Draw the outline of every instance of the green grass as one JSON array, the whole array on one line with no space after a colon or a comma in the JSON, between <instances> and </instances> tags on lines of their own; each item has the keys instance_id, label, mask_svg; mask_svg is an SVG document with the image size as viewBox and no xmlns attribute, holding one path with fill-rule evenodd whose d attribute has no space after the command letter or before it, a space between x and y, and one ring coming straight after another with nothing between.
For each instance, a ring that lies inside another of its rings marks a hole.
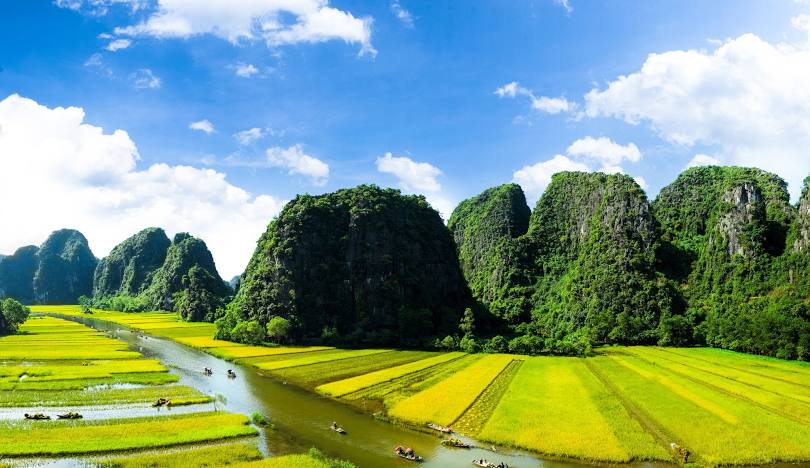
<instances>
[{"instance_id":1,"label":"green grass","mask_svg":"<svg viewBox=\"0 0 810 468\"><path fill-rule=\"evenodd\" d=\"M217 444L206 447L195 447L187 449L175 449L168 451L157 452L110 458L97 463L98 467L109 468L198 468L241 465L246 462L260 460L262 457L255 443L249 443L235 442L237 443Z\"/></svg>"},{"instance_id":2,"label":"green grass","mask_svg":"<svg viewBox=\"0 0 810 468\"><path fill-rule=\"evenodd\" d=\"M318 352L300 353L296 356L291 356L286 359L281 359L272 361L268 361L252 364L257 368L265 370L274 370L292 367L303 366L326 362L332 362L338 360L366 356L370 356L391 351L382 349L367 349L363 350L342 350L325 354Z\"/></svg>"},{"instance_id":3,"label":"green grass","mask_svg":"<svg viewBox=\"0 0 810 468\"><path fill-rule=\"evenodd\" d=\"M620 403L587 368L581 359L554 357L528 358L521 366L501 400L479 434L481 439L501 444L534 450L548 455L571 457L606 462L627 462L633 460L668 460L669 456L665 449L626 412Z\"/></svg>"},{"instance_id":4,"label":"green grass","mask_svg":"<svg viewBox=\"0 0 810 468\"><path fill-rule=\"evenodd\" d=\"M0 456L51 456L98 453L126 450L154 448L256 435L256 430L248 425L248 419L242 415L215 413L203 413L155 418L146 418L99 421L24 421L0 425Z\"/></svg>"}]
</instances>

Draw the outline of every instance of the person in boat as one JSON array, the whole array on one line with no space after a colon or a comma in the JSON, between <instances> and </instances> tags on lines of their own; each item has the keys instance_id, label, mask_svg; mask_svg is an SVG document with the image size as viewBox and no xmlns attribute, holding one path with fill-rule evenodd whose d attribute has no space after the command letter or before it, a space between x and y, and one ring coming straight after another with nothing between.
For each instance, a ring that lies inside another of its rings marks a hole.
<instances>
[{"instance_id":1,"label":"person in boat","mask_svg":"<svg viewBox=\"0 0 810 468\"><path fill-rule=\"evenodd\" d=\"M399 454L403 454L404 452L403 448L400 446L396 446L395 449L395 453Z\"/></svg>"},{"instance_id":2,"label":"person in boat","mask_svg":"<svg viewBox=\"0 0 810 468\"><path fill-rule=\"evenodd\" d=\"M206 367L204 369L204 374L207 375L212 375L212 370L210 368Z\"/></svg>"},{"instance_id":3,"label":"person in boat","mask_svg":"<svg viewBox=\"0 0 810 468\"><path fill-rule=\"evenodd\" d=\"M230 378L234 378L236 377L236 373L233 370L229 369L227 371L227 376Z\"/></svg>"}]
</instances>

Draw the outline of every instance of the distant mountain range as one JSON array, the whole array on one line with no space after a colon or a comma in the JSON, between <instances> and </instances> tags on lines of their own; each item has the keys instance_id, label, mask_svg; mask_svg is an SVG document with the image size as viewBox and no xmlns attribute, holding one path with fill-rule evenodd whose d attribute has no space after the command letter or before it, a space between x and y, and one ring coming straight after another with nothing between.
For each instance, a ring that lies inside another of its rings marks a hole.
<instances>
[{"instance_id":1,"label":"distant mountain range","mask_svg":"<svg viewBox=\"0 0 810 468\"><path fill-rule=\"evenodd\" d=\"M204 241L180 233L171 242L160 228L145 229L120 244L105 258L97 262L81 233L71 230L56 231L41 247L28 246L0 259L0 294L35 303L69 303L86 294L96 305L128 310L174 309L190 320L218 320L221 338L241 339L231 332L244 323L262 329L274 315L290 320L292 340L368 346L445 346L470 350L583 354L596 344L625 343L676 345L702 344L791 359L810 360L810 192L807 180L798 205L790 204L785 182L776 175L753 168L711 166L687 169L652 202L629 176L570 172L558 173L531 211L518 184L497 186L459 204L446 226L424 198L366 185L319 196L301 195L288 203L262 236L244 274L226 283L220 277Z\"/></svg>"}]
</instances>

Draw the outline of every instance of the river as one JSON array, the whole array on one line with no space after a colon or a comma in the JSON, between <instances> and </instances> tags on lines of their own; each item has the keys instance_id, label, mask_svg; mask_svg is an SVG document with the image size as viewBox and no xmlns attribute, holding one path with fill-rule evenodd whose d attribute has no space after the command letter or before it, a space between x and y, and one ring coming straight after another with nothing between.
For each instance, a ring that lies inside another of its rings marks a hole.
<instances>
[{"instance_id":1,"label":"river","mask_svg":"<svg viewBox=\"0 0 810 468\"><path fill-rule=\"evenodd\" d=\"M173 341L132 332L121 326L92 318L63 317L80 322L97 329L111 332L148 357L160 359L171 371L179 376L181 384L192 386L209 395L221 395L225 403L217 403L218 408L247 415L259 412L269 417L275 426L275 430L261 431L260 448L265 455L301 452L316 447L330 456L348 460L363 468L415 466L413 462L397 458L393 453L393 448L398 445L412 448L426 460L419 466L435 468L470 467L473 459L486 459L494 463L505 462L511 467L570 468L576 466L593 466L568 462L543 460L524 452L502 449L495 452L483 449L458 449L441 446L439 436L380 421L349 406L259 374L255 369L226 361ZM349 434L341 435L329 429L330 421L337 421ZM236 379L227 378L226 369L232 369L238 374ZM636 467L661 467L665 464L635 464ZM213 376L206 376L201 372L206 367L213 369ZM206 410L213 410L213 404L199 405Z\"/></svg>"}]
</instances>

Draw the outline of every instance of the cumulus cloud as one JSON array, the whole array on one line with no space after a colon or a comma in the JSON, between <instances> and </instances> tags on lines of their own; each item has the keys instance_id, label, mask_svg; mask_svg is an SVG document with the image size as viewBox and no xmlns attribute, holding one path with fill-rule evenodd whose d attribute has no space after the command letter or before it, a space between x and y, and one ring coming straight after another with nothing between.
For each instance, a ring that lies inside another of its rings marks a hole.
<instances>
[{"instance_id":1,"label":"cumulus cloud","mask_svg":"<svg viewBox=\"0 0 810 468\"><path fill-rule=\"evenodd\" d=\"M521 185L531 200L535 199L541 195L551 180L551 176L555 173L565 171L572 171L591 172L596 171L610 174L627 173L621 165L625 162L637 162L641 160L643 154L633 142L623 146L608 138L588 136L575 141L567 148L566 155L559 154L550 160L523 167L513 173L513 181ZM645 190L649 187L646 181L641 177L635 177L636 182Z\"/></svg>"},{"instance_id":2,"label":"cumulus cloud","mask_svg":"<svg viewBox=\"0 0 810 468\"><path fill-rule=\"evenodd\" d=\"M138 89L158 89L161 85L161 79L154 74L151 69L145 68L138 70L132 74L131 73L130 79L132 86Z\"/></svg>"},{"instance_id":3,"label":"cumulus cloud","mask_svg":"<svg viewBox=\"0 0 810 468\"><path fill-rule=\"evenodd\" d=\"M264 137L265 135L264 131L261 128L255 127L250 129L239 132L233 135L236 140L242 145L247 145L251 143Z\"/></svg>"},{"instance_id":4,"label":"cumulus cloud","mask_svg":"<svg viewBox=\"0 0 810 468\"><path fill-rule=\"evenodd\" d=\"M513 81L498 88L493 93L502 98L515 98L520 96L528 98L533 109L551 114L573 112L576 108L576 104L563 97L557 97L535 96L534 93L527 88L520 86L518 82Z\"/></svg>"},{"instance_id":5,"label":"cumulus cloud","mask_svg":"<svg viewBox=\"0 0 810 468\"><path fill-rule=\"evenodd\" d=\"M414 19L411 13L407 10L401 6L399 0L393 0L390 5L391 10L394 14L406 27L411 28L414 26Z\"/></svg>"},{"instance_id":6,"label":"cumulus cloud","mask_svg":"<svg viewBox=\"0 0 810 468\"><path fill-rule=\"evenodd\" d=\"M203 132L207 134L211 134L215 132L215 128L213 124L207 119L202 120L198 121L189 124L189 129Z\"/></svg>"},{"instance_id":7,"label":"cumulus cloud","mask_svg":"<svg viewBox=\"0 0 810 468\"><path fill-rule=\"evenodd\" d=\"M638 162L641 158L641 153L635 144L621 145L605 137L594 138L589 136L577 140L568 147L567 152L569 155L582 157L601 162L603 166L616 166L625 161Z\"/></svg>"},{"instance_id":8,"label":"cumulus cloud","mask_svg":"<svg viewBox=\"0 0 810 468\"><path fill-rule=\"evenodd\" d=\"M14 202L4 203L4 221L15 229L6 229L0 239L0 252L9 253L21 245L41 243L51 231L65 227L80 229L88 238L96 256L105 256L117 243L147 226L160 226L172 233L187 231L204 239L212 250L220 272L226 278L243 271L259 236L283 205L283 201L268 195L255 196L227 181L225 174L210 169L156 164L144 169L137 168L138 147L124 130L105 133L104 129L85 122L83 109L77 107L49 108L27 98L11 95L0 102L0 198Z\"/></svg>"},{"instance_id":9,"label":"cumulus cloud","mask_svg":"<svg viewBox=\"0 0 810 468\"><path fill-rule=\"evenodd\" d=\"M250 64L243 64L241 63L236 65L235 71L236 75L244 78L248 78L258 73L258 69L254 65Z\"/></svg>"},{"instance_id":10,"label":"cumulus cloud","mask_svg":"<svg viewBox=\"0 0 810 468\"><path fill-rule=\"evenodd\" d=\"M698 146L711 148L717 158L732 164L761 167L779 174L789 182L791 194L798 197L802 179L810 173L810 158L807 153L810 143L810 60L810 43L803 42L798 45L783 43L772 44L751 33L727 41L712 51L690 50L676 50L649 55L639 71L613 79L604 89L593 89L585 97L585 114L591 117L611 117L621 119L633 125L645 124L671 143L689 148ZM793 20L795 26L806 31L807 21L800 16Z\"/></svg>"},{"instance_id":11,"label":"cumulus cloud","mask_svg":"<svg viewBox=\"0 0 810 468\"><path fill-rule=\"evenodd\" d=\"M272 47L289 44L306 43L316 43L337 40L360 46L360 54L376 54L371 42L371 29L373 21L371 17L355 17L352 13L329 6L328 0L259 0L241 1L237 8L231 0L158 0L148 16L139 23L115 28L115 34L122 36L148 36L160 38L184 38L205 34L211 34L236 44L244 42L263 41ZM84 0L88 3L95 0Z\"/></svg>"},{"instance_id":12,"label":"cumulus cloud","mask_svg":"<svg viewBox=\"0 0 810 468\"><path fill-rule=\"evenodd\" d=\"M543 193L550 182L553 174L565 171L576 171L587 172L591 171L590 167L583 163L574 161L563 155L558 154L552 159L521 168L513 173L513 181L519 184L528 195L530 200L535 200Z\"/></svg>"},{"instance_id":13,"label":"cumulus cloud","mask_svg":"<svg viewBox=\"0 0 810 468\"><path fill-rule=\"evenodd\" d=\"M313 184L320 186L325 185L328 180L330 170L329 165L318 159L304 153L302 145L297 144L287 148L277 147L269 148L266 152L266 156L268 163L271 167L277 167L288 169L289 175L303 175L311 178Z\"/></svg>"},{"instance_id":14,"label":"cumulus cloud","mask_svg":"<svg viewBox=\"0 0 810 468\"><path fill-rule=\"evenodd\" d=\"M721 165L723 163L716 158L708 155L702 154L697 154L691 159L687 165L687 168L701 166L717 165Z\"/></svg>"},{"instance_id":15,"label":"cumulus cloud","mask_svg":"<svg viewBox=\"0 0 810 468\"><path fill-rule=\"evenodd\" d=\"M376 160L376 167L379 172L396 176L399 187L406 192L424 195L433 208L437 210L443 219L447 220L455 207L455 201L444 193L438 178L443 173L440 169L427 162L418 162L406 156L394 156L390 151Z\"/></svg>"},{"instance_id":16,"label":"cumulus cloud","mask_svg":"<svg viewBox=\"0 0 810 468\"><path fill-rule=\"evenodd\" d=\"M436 192L441 190L441 186L437 179L442 173L440 169L426 162L417 162L405 156L398 157L389 152L383 156L376 159L376 167L379 172L391 174L397 177L399 183L402 188L411 191L419 191Z\"/></svg>"},{"instance_id":17,"label":"cumulus cloud","mask_svg":"<svg viewBox=\"0 0 810 468\"><path fill-rule=\"evenodd\" d=\"M128 39L115 39L110 42L105 48L107 50L113 52L124 49L130 47L132 41Z\"/></svg>"}]
</instances>

